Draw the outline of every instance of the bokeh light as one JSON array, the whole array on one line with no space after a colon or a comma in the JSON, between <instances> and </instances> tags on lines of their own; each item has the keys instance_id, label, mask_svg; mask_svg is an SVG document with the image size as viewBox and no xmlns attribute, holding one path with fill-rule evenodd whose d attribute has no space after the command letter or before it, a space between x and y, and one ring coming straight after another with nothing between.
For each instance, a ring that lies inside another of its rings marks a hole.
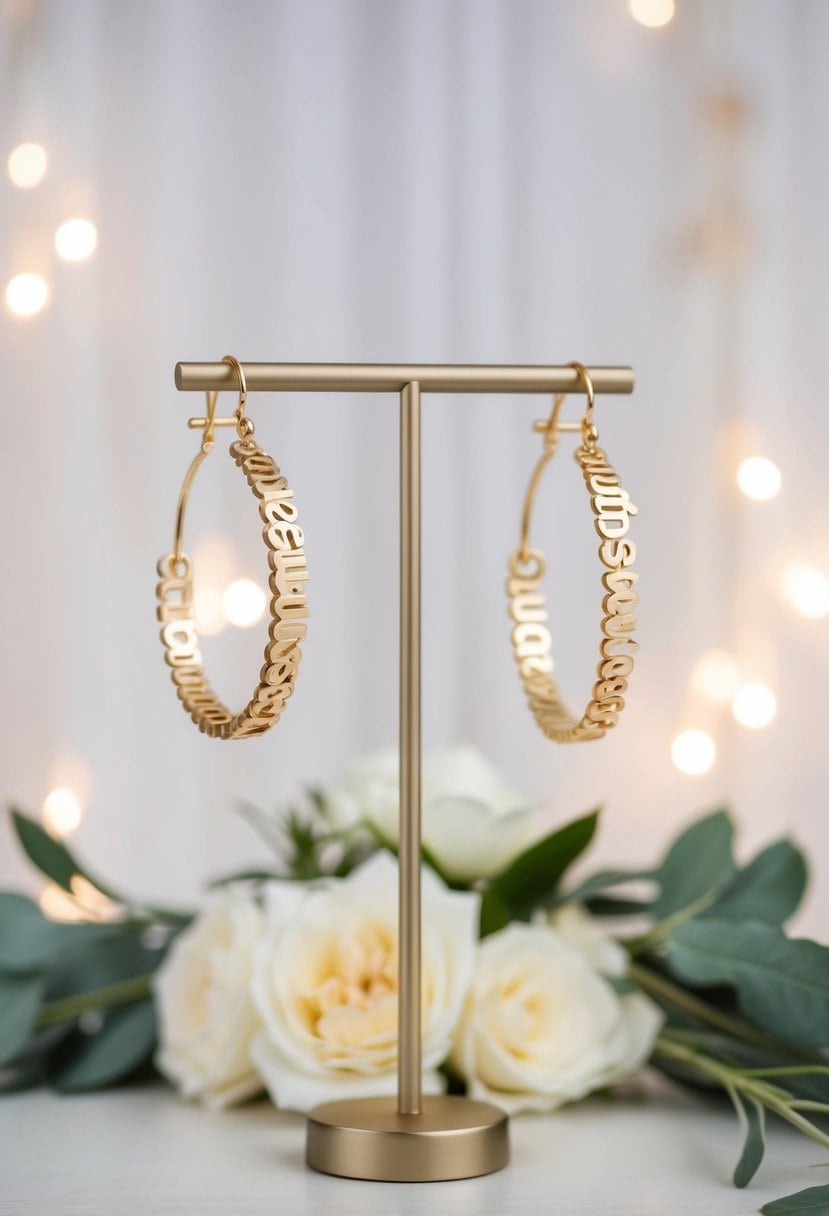
<instances>
[{"instance_id":1,"label":"bokeh light","mask_svg":"<svg viewBox=\"0 0 829 1216\"><path fill-rule=\"evenodd\" d=\"M15 186L22 189L29 189L38 185L45 175L48 163L48 158L45 150L40 144L32 142L25 142L15 147L9 156L7 162L7 170L10 179Z\"/></svg>"},{"instance_id":2,"label":"bokeh light","mask_svg":"<svg viewBox=\"0 0 829 1216\"><path fill-rule=\"evenodd\" d=\"M716 757L716 746L712 737L704 730L693 728L683 731L674 738L671 748L671 754L674 765L682 773L693 776L703 775L711 769Z\"/></svg>"},{"instance_id":3,"label":"bokeh light","mask_svg":"<svg viewBox=\"0 0 829 1216\"><path fill-rule=\"evenodd\" d=\"M785 601L802 616L812 619L819 619L829 614L829 578L821 571L815 567L806 563L791 563L784 568L780 581L781 592Z\"/></svg>"},{"instance_id":4,"label":"bokeh light","mask_svg":"<svg viewBox=\"0 0 829 1216\"><path fill-rule=\"evenodd\" d=\"M66 787L56 787L50 791L43 803L42 816L45 826L53 835L62 836L70 833L76 829L81 822L82 810L79 799L73 791Z\"/></svg>"},{"instance_id":5,"label":"bokeh light","mask_svg":"<svg viewBox=\"0 0 829 1216\"><path fill-rule=\"evenodd\" d=\"M760 682L746 682L737 689L732 702L732 711L737 722L750 729L760 729L766 727L774 719L777 708L776 697L770 688Z\"/></svg>"},{"instance_id":6,"label":"bokeh light","mask_svg":"<svg viewBox=\"0 0 829 1216\"><path fill-rule=\"evenodd\" d=\"M83 918L83 912L67 891L54 882L50 882L42 890L38 898L38 902L40 909L46 917L53 920L70 921L77 921Z\"/></svg>"},{"instance_id":7,"label":"bokeh light","mask_svg":"<svg viewBox=\"0 0 829 1216\"><path fill-rule=\"evenodd\" d=\"M782 483L782 477L779 467L771 460L760 455L743 459L737 469L736 478L739 489L749 498L755 501L766 501L774 497L779 493Z\"/></svg>"},{"instance_id":8,"label":"bokeh light","mask_svg":"<svg viewBox=\"0 0 829 1216\"><path fill-rule=\"evenodd\" d=\"M91 221L84 218L76 217L67 220L57 229L54 240L55 249L59 257L66 261L79 262L88 259L94 251L97 245L97 229Z\"/></svg>"},{"instance_id":9,"label":"bokeh light","mask_svg":"<svg viewBox=\"0 0 829 1216\"><path fill-rule=\"evenodd\" d=\"M704 699L719 705L729 705L740 683L740 671L735 657L725 650L716 649L705 653L698 660L693 669L691 677L691 685L694 692Z\"/></svg>"},{"instance_id":10,"label":"bokeh light","mask_svg":"<svg viewBox=\"0 0 829 1216\"><path fill-rule=\"evenodd\" d=\"M233 625L241 627L250 627L257 623L264 615L266 604L266 595L260 586L250 579L240 578L231 582L226 588L223 598L223 609L228 622Z\"/></svg>"},{"instance_id":11,"label":"bokeh light","mask_svg":"<svg viewBox=\"0 0 829 1216\"><path fill-rule=\"evenodd\" d=\"M8 283L5 290L5 300L8 310L15 316L23 318L31 317L42 311L48 301L49 295L48 285L41 275L34 273L21 273L12 278Z\"/></svg>"},{"instance_id":12,"label":"bokeh light","mask_svg":"<svg viewBox=\"0 0 829 1216\"><path fill-rule=\"evenodd\" d=\"M628 0L628 6L631 16L639 23L649 28L660 28L670 23L675 15L675 0Z\"/></svg>"},{"instance_id":13,"label":"bokeh light","mask_svg":"<svg viewBox=\"0 0 829 1216\"><path fill-rule=\"evenodd\" d=\"M194 621L197 633L204 636L212 636L218 634L228 624L223 605L223 594L221 588L211 584L196 584L193 596Z\"/></svg>"}]
</instances>

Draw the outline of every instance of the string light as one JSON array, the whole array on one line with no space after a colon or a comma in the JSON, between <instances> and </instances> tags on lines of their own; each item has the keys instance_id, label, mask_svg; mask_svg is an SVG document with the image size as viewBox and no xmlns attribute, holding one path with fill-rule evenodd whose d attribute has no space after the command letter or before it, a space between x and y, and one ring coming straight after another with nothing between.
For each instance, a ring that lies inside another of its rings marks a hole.
<instances>
[{"instance_id":1,"label":"string light","mask_svg":"<svg viewBox=\"0 0 829 1216\"><path fill-rule=\"evenodd\" d=\"M29 189L38 185L45 175L48 163L48 158L45 150L39 143L27 142L16 146L8 157L7 164L8 175L14 185L22 189Z\"/></svg>"},{"instance_id":2,"label":"string light","mask_svg":"<svg viewBox=\"0 0 829 1216\"><path fill-rule=\"evenodd\" d=\"M74 262L84 261L91 256L97 245L97 230L94 224L88 219L76 217L63 222L55 233L54 243L57 254L64 260Z\"/></svg>"},{"instance_id":3,"label":"string light","mask_svg":"<svg viewBox=\"0 0 829 1216\"><path fill-rule=\"evenodd\" d=\"M15 316L23 318L31 317L42 311L48 301L49 295L48 285L41 275L34 273L22 273L13 277L8 283L5 290L5 300L8 310Z\"/></svg>"},{"instance_id":4,"label":"string light","mask_svg":"<svg viewBox=\"0 0 829 1216\"><path fill-rule=\"evenodd\" d=\"M812 619L819 619L829 614L829 579L817 568L805 563L792 563L783 570L780 581L782 596L792 608L803 616Z\"/></svg>"},{"instance_id":5,"label":"string light","mask_svg":"<svg viewBox=\"0 0 829 1216\"><path fill-rule=\"evenodd\" d=\"M225 615L230 624L241 627L249 627L257 623L264 615L266 604L266 596L261 587L250 579L242 578L235 580L228 585L224 593L222 604Z\"/></svg>"},{"instance_id":6,"label":"string light","mask_svg":"<svg viewBox=\"0 0 829 1216\"><path fill-rule=\"evenodd\" d=\"M776 698L771 689L759 682L746 682L737 689L732 702L732 711L736 720L742 725L750 729L763 729L774 719L777 708Z\"/></svg>"},{"instance_id":7,"label":"string light","mask_svg":"<svg viewBox=\"0 0 829 1216\"><path fill-rule=\"evenodd\" d=\"M739 464L736 475L737 484L742 493L754 501L766 501L774 497L779 493L782 483L782 476L779 468L773 461L765 457L757 456L746 458Z\"/></svg>"},{"instance_id":8,"label":"string light","mask_svg":"<svg viewBox=\"0 0 829 1216\"><path fill-rule=\"evenodd\" d=\"M82 810L79 800L73 791L66 787L56 787L49 793L44 801L42 809L42 816L46 827L53 835L62 836L68 834L75 830L80 823L82 816Z\"/></svg>"},{"instance_id":9,"label":"string light","mask_svg":"<svg viewBox=\"0 0 829 1216\"><path fill-rule=\"evenodd\" d=\"M674 765L682 773L692 776L702 775L709 771L713 765L716 757L716 746L712 737L704 730L694 728L683 731L674 738L671 748L671 754Z\"/></svg>"},{"instance_id":10,"label":"string light","mask_svg":"<svg viewBox=\"0 0 829 1216\"><path fill-rule=\"evenodd\" d=\"M740 673L738 664L729 652L722 650L712 650L702 655L694 666L691 677L691 685L694 692L701 697L718 705L729 705L740 683Z\"/></svg>"},{"instance_id":11,"label":"string light","mask_svg":"<svg viewBox=\"0 0 829 1216\"><path fill-rule=\"evenodd\" d=\"M675 0L629 0L628 6L630 14L638 23L649 28L660 28L670 23L675 15Z\"/></svg>"}]
</instances>

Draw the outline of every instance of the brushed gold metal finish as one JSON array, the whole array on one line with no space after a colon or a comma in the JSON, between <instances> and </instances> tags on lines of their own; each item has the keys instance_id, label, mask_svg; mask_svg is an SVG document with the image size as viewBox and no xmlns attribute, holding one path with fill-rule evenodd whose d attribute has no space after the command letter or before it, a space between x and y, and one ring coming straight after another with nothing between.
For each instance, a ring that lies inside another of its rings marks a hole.
<instances>
[{"instance_id":1,"label":"brushed gold metal finish","mask_svg":"<svg viewBox=\"0 0 829 1216\"><path fill-rule=\"evenodd\" d=\"M398 1111L405 1116L419 1113L421 1100L421 920L420 893L421 837L421 568L420 383L411 381L400 393L400 644L399 737L400 778L399 821L398 1076Z\"/></svg>"},{"instance_id":2,"label":"brushed gold metal finish","mask_svg":"<svg viewBox=\"0 0 829 1216\"><path fill-rule=\"evenodd\" d=\"M553 676L552 644L545 598L539 587L546 568L542 551L530 547L529 536L535 497L544 472L556 453L559 432L574 428L558 419L566 394L557 395L549 419L533 425L543 436L545 446L530 478L523 505L519 548L509 557L507 586L508 610L513 623L510 641L530 708L543 734L556 742L568 743L598 739L618 723L638 645L632 636L636 621L638 575L630 568L636 557L635 543L627 537L630 519L637 511L602 449L597 446L598 430L593 423L594 393L590 375L582 364L574 364L587 395L587 407L578 427L583 440L574 454L589 493L595 528L600 540L599 557L606 570L601 579L604 591L599 665L591 696L582 715L577 718L566 707Z\"/></svg>"},{"instance_id":3,"label":"brushed gold metal finish","mask_svg":"<svg viewBox=\"0 0 829 1216\"><path fill-rule=\"evenodd\" d=\"M504 1112L488 1104L456 1096L426 1096L419 1115L400 1114L391 1097L356 1099L327 1103L312 1109L307 1119L306 1164L319 1171L357 1179L408 1182L447 1181L484 1175L501 1169L509 1163L508 1119Z\"/></svg>"},{"instance_id":4,"label":"brushed gold metal finish","mask_svg":"<svg viewBox=\"0 0 829 1216\"><path fill-rule=\"evenodd\" d=\"M308 578L304 547L304 533L297 523L297 511L290 486L271 457L253 439L254 425L245 413L246 386L243 369L231 355L224 360L234 366L239 380L239 397L233 421L238 436L230 446L230 456L243 473L258 502L263 537L268 554L270 599L268 636L259 681L248 704L236 715L215 694L206 677L195 624L192 562L182 549L185 515L195 475L213 447L217 392L209 392L207 414L200 449L190 464L184 479L177 504L173 549L158 562L157 611L164 656L183 707L204 734L217 739L238 739L262 734L280 718L286 701L292 694L301 656L300 643L306 637L308 609L304 585Z\"/></svg>"},{"instance_id":5,"label":"brushed gold metal finish","mask_svg":"<svg viewBox=\"0 0 829 1216\"><path fill-rule=\"evenodd\" d=\"M244 363L248 391L335 391L400 393L408 383L418 382L422 393L564 393L576 391L581 383L578 373L571 366L338 364ZM179 362L175 369L175 385L181 391L221 390L235 388L237 382L230 368L219 362ZM634 374L630 367L590 367L589 372L596 393L629 394L634 390Z\"/></svg>"}]
</instances>

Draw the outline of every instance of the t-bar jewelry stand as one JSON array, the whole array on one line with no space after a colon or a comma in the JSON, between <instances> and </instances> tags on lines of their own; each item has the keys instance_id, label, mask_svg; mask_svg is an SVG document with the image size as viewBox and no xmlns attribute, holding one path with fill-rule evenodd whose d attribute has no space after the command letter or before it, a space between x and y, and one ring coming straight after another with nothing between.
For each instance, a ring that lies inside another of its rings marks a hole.
<instances>
[{"instance_id":1,"label":"t-bar jewelry stand","mask_svg":"<svg viewBox=\"0 0 829 1216\"><path fill-rule=\"evenodd\" d=\"M438 1181L482 1175L505 1167L509 1158L507 1114L492 1105L456 1096L421 1096L421 919L420 896L421 836L421 599L420 392L557 394L582 391L577 370L570 366L506 366L244 363L248 392L394 392L400 398L400 714L398 1088L397 1100L386 1097L341 1100L316 1107L308 1116L306 1160L316 1170L347 1177L394 1181ZM177 363L174 382L180 391L236 390L238 374L229 363L190 363ZM633 371L626 367L589 367L595 394L630 394L634 387ZM580 422L564 423L558 429L579 430Z\"/></svg>"}]
</instances>

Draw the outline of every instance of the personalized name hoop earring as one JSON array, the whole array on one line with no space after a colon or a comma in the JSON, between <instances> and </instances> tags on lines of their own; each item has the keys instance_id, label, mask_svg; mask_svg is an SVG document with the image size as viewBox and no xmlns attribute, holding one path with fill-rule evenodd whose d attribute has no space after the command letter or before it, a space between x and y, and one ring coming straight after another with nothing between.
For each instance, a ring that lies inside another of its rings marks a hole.
<instances>
[{"instance_id":1,"label":"personalized name hoop earring","mask_svg":"<svg viewBox=\"0 0 829 1216\"><path fill-rule=\"evenodd\" d=\"M588 402L581 422L558 421L566 394L556 396L549 419L533 425L543 436L544 449L531 476L523 506L520 547L509 557L507 589L510 616L514 622L511 634L512 647L529 706L543 734L558 742L569 743L599 738L618 723L638 645L632 636L636 621L638 575L631 568L637 548L627 535L631 516L638 513L603 451L597 446L598 431L593 422L594 396L592 381L583 365L573 362ZM600 654L593 691L582 716L576 717L564 706L557 683L552 677L553 659L545 597L540 588L546 566L543 552L530 546L529 537L534 501L543 473L555 454L561 431L581 431L581 443L574 453L588 490L595 528L600 540L598 552L604 570Z\"/></svg>"},{"instance_id":2,"label":"personalized name hoop earring","mask_svg":"<svg viewBox=\"0 0 829 1216\"><path fill-rule=\"evenodd\" d=\"M235 368L239 381L239 396L233 418L216 418L217 392L207 393L207 417L191 420L191 426L203 428L202 444L185 475L177 505L173 550L158 561L157 612L165 658L184 709L203 732L213 738L234 739L260 735L278 721L286 701L292 693L301 656L300 644L306 636L308 611L305 583L309 576L306 565L303 530L299 527L291 488L272 458L253 440L254 424L245 414L247 390L243 368L236 358L227 355L223 361ZM219 700L206 679L195 626L192 564L182 547L185 512L195 475L214 445L214 429L234 425L238 436L230 446L230 456L243 473L257 501L268 559L270 597L268 636L259 681L248 704L236 715Z\"/></svg>"}]
</instances>

